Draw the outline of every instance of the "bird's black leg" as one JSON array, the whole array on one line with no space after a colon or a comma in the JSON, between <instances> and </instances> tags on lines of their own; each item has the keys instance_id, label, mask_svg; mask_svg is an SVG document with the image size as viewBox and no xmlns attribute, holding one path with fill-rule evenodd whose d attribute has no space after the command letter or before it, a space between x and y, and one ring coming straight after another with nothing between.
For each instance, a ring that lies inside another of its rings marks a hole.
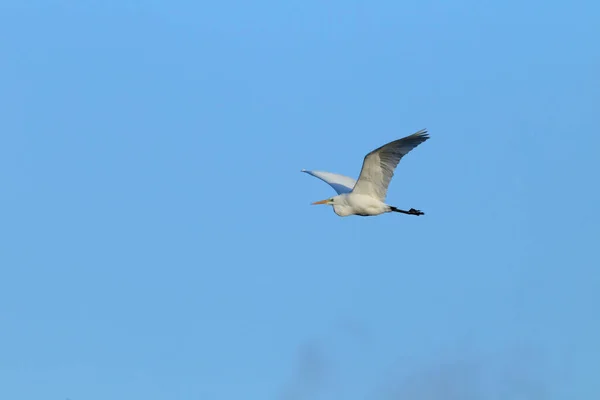
<instances>
[{"instance_id":1,"label":"bird's black leg","mask_svg":"<svg viewBox=\"0 0 600 400\"><path fill-rule=\"evenodd\" d=\"M415 215L419 216L420 215L424 215L424 213L422 211L412 208L408 211L402 210L395 207L391 206L391 211L402 213L410 215Z\"/></svg>"}]
</instances>

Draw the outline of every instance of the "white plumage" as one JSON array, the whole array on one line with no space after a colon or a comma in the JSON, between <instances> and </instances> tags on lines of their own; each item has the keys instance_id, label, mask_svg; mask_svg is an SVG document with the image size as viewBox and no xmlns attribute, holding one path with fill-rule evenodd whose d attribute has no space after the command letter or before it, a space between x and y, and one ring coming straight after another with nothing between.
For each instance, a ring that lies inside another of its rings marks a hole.
<instances>
[{"instance_id":1,"label":"white plumage","mask_svg":"<svg viewBox=\"0 0 600 400\"><path fill-rule=\"evenodd\" d=\"M302 170L302 171L320 179L329 184L339 195L312 204L332 205L335 213L340 216L356 215L371 216L393 211L413 215L424 215L421 211L412 208L408 211L401 210L385 203L388 187L398 164L403 157L420 144L429 139L428 132L424 129L403 138L386 144L372 151L365 156L358 180L343 175L327 172Z\"/></svg>"},{"instance_id":2,"label":"white plumage","mask_svg":"<svg viewBox=\"0 0 600 400\"><path fill-rule=\"evenodd\" d=\"M328 172L320 171L314 171L302 170L302 171L318 178L329 184L339 194L350 193L356 184L356 180L350 177L338 174Z\"/></svg>"}]
</instances>

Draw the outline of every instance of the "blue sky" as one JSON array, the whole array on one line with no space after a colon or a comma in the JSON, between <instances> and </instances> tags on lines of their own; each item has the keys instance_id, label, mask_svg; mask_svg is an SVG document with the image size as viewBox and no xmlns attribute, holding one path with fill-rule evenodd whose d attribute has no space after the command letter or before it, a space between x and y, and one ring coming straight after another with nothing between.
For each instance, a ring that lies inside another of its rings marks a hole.
<instances>
[{"instance_id":1,"label":"blue sky","mask_svg":"<svg viewBox=\"0 0 600 400\"><path fill-rule=\"evenodd\" d=\"M599 6L596 2L358 1L222 1L7 1L0 4L0 129L1 219L0 293L0 397L8 399L218 399L434 399L508 399L512 398L591 399L600 396L599 246L600 235L598 137L600 95ZM299 171L305 167L357 176L363 156L371 149L426 127L432 137L402 160L389 189L388 202L398 207L423 209L425 217L395 215L338 218L329 207L308 205L334 193L326 184Z\"/></svg>"}]
</instances>

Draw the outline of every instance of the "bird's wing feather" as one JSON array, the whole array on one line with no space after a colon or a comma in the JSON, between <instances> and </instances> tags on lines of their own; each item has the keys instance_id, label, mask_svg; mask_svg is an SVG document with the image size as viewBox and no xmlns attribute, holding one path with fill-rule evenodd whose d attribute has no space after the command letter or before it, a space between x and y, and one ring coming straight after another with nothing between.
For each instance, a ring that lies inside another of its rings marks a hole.
<instances>
[{"instance_id":1,"label":"bird's wing feather","mask_svg":"<svg viewBox=\"0 0 600 400\"><path fill-rule=\"evenodd\" d=\"M339 194L347 193L351 192L354 187L357 181L350 177L338 174L328 172L320 171L311 171L303 169L301 172L304 172L317 178L318 178L327 183Z\"/></svg>"},{"instance_id":2,"label":"bird's wing feather","mask_svg":"<svg viewBox=\"0 0 600 400\"><path fill-rule=\"evenodd\" d=\"M359 178L353 190L353 193L368 195L378 199L383 202L386 197L389 184L394 174L394 171L402 157L429 138L427 131L424 129L406 137L389 143L374 150L365 156Z\"/></svg>"}]
</instances>

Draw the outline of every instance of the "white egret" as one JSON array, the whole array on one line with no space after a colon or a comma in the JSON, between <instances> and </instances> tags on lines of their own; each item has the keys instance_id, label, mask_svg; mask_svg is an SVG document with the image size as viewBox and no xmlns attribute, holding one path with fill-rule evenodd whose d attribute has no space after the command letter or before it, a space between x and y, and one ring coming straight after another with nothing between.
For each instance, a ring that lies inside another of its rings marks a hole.
<instances>
[{"instance_id":1,"label":"white egret","mask_svg":"<svg viewBox=\"0 0 600 400\"><path fill-rule=\"evenodd\" d=\"M320 179L332 186L338 195L324 200L311 203L314 205L321 204L333 206L334 213L342 217L351 215L368 216L373 216L389 212L397 212L412 215L424 215L422 211L412 208L407 211L396 208L385 203L388 187L398 164L403 157L420 144L429 139L428 132L424 129L413 134L382 146L367 154L364 158L361 171L357 181L350 177L329 172L302 170L302 171Z\"/></svg>"}]
</instances>

